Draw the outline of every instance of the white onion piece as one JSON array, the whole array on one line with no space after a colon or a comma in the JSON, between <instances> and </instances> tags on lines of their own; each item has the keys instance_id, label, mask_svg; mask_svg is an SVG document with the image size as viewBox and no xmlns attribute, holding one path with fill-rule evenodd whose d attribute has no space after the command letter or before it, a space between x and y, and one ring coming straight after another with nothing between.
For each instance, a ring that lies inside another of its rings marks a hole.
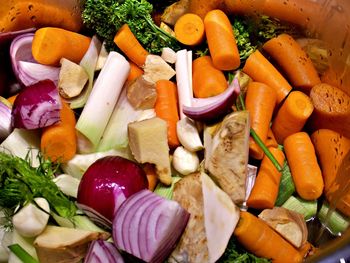
<instances>
[{"instance_id":1,"label":"white onion piece","mask_svg":"<svg viewBox=\"0 0 350 263\"><path fill-rule=\"evenodd\" d=\"M84 259L84 263L124 263L124 261L122 257L117 249L112 243L99 239L100 240L95 240L90 244L88 252L86 258Z\"/></svg>"},{"instance_id":2,"label":"white onion piece","mask_svg":"<svg viewBox=\"0 0 350 263\"><path fill-rule=\"evenodd\" d=\"M1 141L7 137L11 132L12 131L11 122L11 108L3 102L0 99L0 141Z\"/></svg>"},{"instance_id":3,"label":"white onion piece","mask_svg":"<svg viewBox=\"0 0 350 263\"><path fill-rule=\"evenodd\" d=\"M32 55L32 42L34 37L34 33L26 33L28 34L23 34L16 37L13 40L10 47L10 52L11 60L13 71L18 81L25 86L31 85L41 80L48 79L52 80L56 85L58 81L60 68L38 64L35 60Z\"/></svg>"},{"instance_id":4,"label":"white onion piece","mask_svg":"<svg viewBox=\"0 0 350 263\"><path fill-rule=\"evenodd\" d=\"M128 253L146 262L163 262L175 248L176 244L187 224L189 217L189 213L178 204L177 202L163 198L148 190L142 190L129 197L118 210L113 222L113 238L116 245L119 249Z\"/></svg>"}]
</instances>

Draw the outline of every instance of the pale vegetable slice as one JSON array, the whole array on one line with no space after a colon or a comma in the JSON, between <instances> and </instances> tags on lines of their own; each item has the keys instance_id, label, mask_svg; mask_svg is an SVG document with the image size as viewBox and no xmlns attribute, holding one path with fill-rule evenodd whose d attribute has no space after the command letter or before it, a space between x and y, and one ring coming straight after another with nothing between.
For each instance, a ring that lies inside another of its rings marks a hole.
<instances>
[{"instance_id":1,"label":"pale vegetable slice","mask_svg":"<svg viewBox=\"0 0 350 263\"><path fill-rule=\"evenodd\" d=\"M162 52L161 57L167 62L173 64L176 62L176 52L172 49L168 47L166 47L162 49Z\"/></svg>"},{"instance_id":2,"label":"pale vegetable slice","mask_svg":"<svg viewBox=\"0 0 350 263\"><path fill-rule=\"evenodd\" d=\"M157 94L154 82L147 79L146 79L144 75L141 75L128 83L126 86L127 92L127 96L128 100L133 107L137 110L142 110L154 108L155 103L157 98Z\"/></svg>"},{"instance_id":3,"label":"pale vegetable slice","mask_svg":"<svg viewBox=\"0 0 350 263\"><path fill-rule=\"evenodd\" d=\"M53 180L55 183L63 193L67 195L72 197L77 198L77 194L80 181L80 180L70 175L66 174L59 174L61 175L56 176Z\"/></svg>"},{"instance_id":4,"label":"pale vegetable slice","mask_svg":"<svg viewBox=\"0 0 350 263\"><path fill-rule=\"evenodd\" d=\"M155 83L159 80L170 80L175 74L176 73L174 69L168 64L166 62L161 56L155 55L148 55L146 58L145 64L143 68L144 72L144 79L150 82Z\"/></svg>"}]
</instances>

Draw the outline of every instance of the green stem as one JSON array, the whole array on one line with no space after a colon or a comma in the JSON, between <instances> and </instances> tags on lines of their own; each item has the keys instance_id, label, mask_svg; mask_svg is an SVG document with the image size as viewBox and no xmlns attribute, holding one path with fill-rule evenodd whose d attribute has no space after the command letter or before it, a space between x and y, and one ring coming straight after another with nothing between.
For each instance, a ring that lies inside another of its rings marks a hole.
<instances>
[{"instance_id":1,"label":"green stem","mask_svg":"<svg viewBox=\"0 0 350 263\"><path fill-rule=\"evenodd\" d=\"M31 263L40 263L34 258L18 244L14 244L9 246L8 247L12 253L14 253L22 262Z\"/></svg>"}]
</instances>

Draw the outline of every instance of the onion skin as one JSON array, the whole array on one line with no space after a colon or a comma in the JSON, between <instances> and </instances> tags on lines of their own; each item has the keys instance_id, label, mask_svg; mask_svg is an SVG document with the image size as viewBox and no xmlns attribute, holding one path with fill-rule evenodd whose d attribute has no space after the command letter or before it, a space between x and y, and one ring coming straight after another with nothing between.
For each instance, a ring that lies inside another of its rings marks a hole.
<instances>
[{"instance_id":1,"label":"onion skin","mask_svg":"<svg viewBox=\"0 0 350 263\"><path fill-rule=\"evenodd\" d=\"M88 252L86 258L84 259L84 263L124 263L124 260L117 249L112 243L99 239L100 240L95 240L90 244Z\"/></svg>"},{"instance_id":2,"label":"onion skin","mask_svg":"<svg viewBox=\"0 0 350 263\"><path fill-rule=\"evenodd\" d=\"M79 185L77 201L80 204L90 207L112 222L116 211L126 198L137 192L148 188L148 183L146 175L143 169L137 164L125 158L117 156L107 156L97 160L91 165L89 167L84 174Z\"/></svg>"},{"instance_id":3,"label":"onion skin","mask_svg":"<svg viewBox=\"0 0 350 263\"><path fill-rule=\"evenodd\" d=\"M34 129L46 127L58 123L60 120L60 110L62 106L58 91L54 83L50 80L43 80L25 88L19 93L14 102L12 110L12 128Z\"/></svg>"}]
</instances>

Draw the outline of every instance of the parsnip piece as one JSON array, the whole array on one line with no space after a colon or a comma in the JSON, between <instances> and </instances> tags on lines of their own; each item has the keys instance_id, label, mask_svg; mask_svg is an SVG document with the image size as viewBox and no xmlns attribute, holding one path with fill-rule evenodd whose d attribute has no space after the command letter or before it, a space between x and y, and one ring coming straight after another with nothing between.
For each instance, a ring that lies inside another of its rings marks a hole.
<instances>
[{"instance_id":1,"label":"parsnip piece","mask_svg":"<svg viewBox=\"0 0 350 263\"><path fill-rule=\"evenodd\" d=\"M175 37L175 33L172 28L169 27L166 23L162 22L160 24L160 28L162 29L169 34L174 37Z\"/></svg>"},{"instance_id":2,"label":"parsnip piece","mask_svg":"<svg viewBox=\"0 0 350 263\"><path fill-rule=\"evenodd\" d=\"M163 184L170 185L172 181L171 174L171 168L170 163L168 142L167 133L167 122L157 117L152 118L141 121L129 123L128 127L129 145L133 155L139 163L150 163L155 164L157 173L159 179Z\"/></svg>"},{"instance_id":3,"label":"parsnip piece","mask_svg":"<svg viewBox=\"0 0 350 263\"><path fill-rule=\"evenodd\" d=\"M210 173L210 174L224 191L229 195L235 204L241 205L245 199L246 189L247 168L249 152L249 133L250 127L249 112L245 111L241 111L232 113L226 116L220 125L211 129L213 130L205 132L205 167Z\"/></svg>"},{"instance_id":4,"label":"parsnip piece","mask_svg":"<svg viewBox=\"0 0 350 263\"><path fill-rule=\"evenodd\" d=\"M145 66L143 67L144 73L144 79L152 83L156 83L159 80L170 80L176 73L174 69L165 61L164 61L162 57L157 55L149 55L146 57Z\"/></svg>"},{"instance_id":5,"label":"parsnip piece","mask_svg":"<svg viewBox=\"0 0 350 263\"><path fill-rule=\"evenodd\" d=\"M106 232L95 232L78 229L61 227L53 226L47 226L43 233L40 234L34 241L34 246L36 250L38 258L41 263L53 263L51 262L59 263L68 262L72 263L79 262L85 257L88 247L89 243L94 240L102 238L103 239L107 239L110 235Z\"/></svg>"},{"instance_id":6,"label":"parsnip piece","mask_svg":"<svg viewBox=\"0 0 350 263\"><path fill-rule=\"evenodd\" d=\"M147 109L151 109L153 108L156 101L157 95L154 82L147 80L143 75L138 77L132 81L127 85L127 96L128 100L132 106L136 109L144 110Z\"/></svg>"},{"instance_id":7,"label":"parsnip piece","mask_svg":"<svg viewBox=\"0 0 350 263\"><path fill-rule=\"evenodd\" d=\"M190 1L188 0L181 0L179 1L174 3L166 8L161 17L161 21L173 26L176 22L178 18L189 11L189 7Z\"/></svg>"},{"instance_id":8,"label":"parsnip piece","mask_svg":"<svg viewBox=\"0 0 350 263\"><path fill-rule=\"evenodd\" d=\"M306 223L302 215L294 211L292 211L282 207L275 207L272 209L265 209L259 214L259 218L263 220L293 245L298 248L304 245L307 240L308 234Z\"/></svg>"},{"instance_id":9,"label":"parsnip piece","mask_svg":"<svg viewBox=\"0 0 350 263\"><path fill-rule=\"evenodd\" d=\"M61 68L59 76L58 87L60 95L65 98L72 98L80 94L88 80L88 76L84 68L77 64L67 59L63 58L60 60Z\"/></svg>"}]
</instances>

